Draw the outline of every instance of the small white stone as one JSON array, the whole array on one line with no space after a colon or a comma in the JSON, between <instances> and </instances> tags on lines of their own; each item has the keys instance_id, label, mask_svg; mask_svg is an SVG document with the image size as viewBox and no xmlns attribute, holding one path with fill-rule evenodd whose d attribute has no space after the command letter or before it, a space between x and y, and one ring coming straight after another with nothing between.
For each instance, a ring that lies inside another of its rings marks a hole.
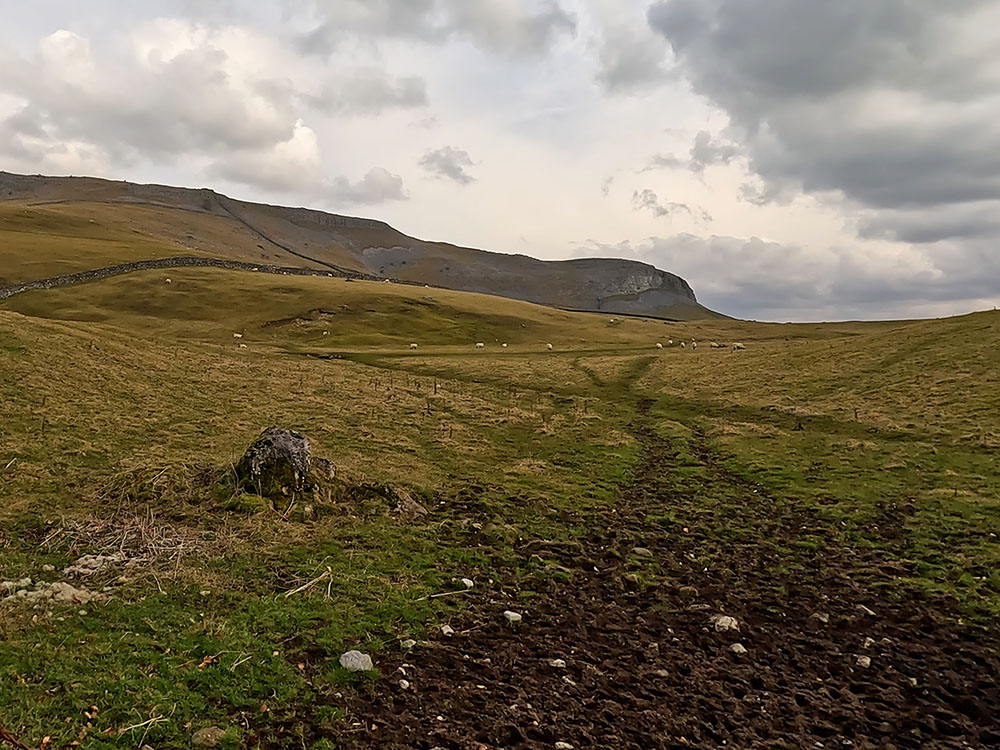
<instances>
[{"instance_id":1,"label":"small white stone","mask_svg":"<svg viewBox=\"0 0 1000 750\"><path fill-rule=\"evenodd\" d=\"M661 678L665 678L670 676L670 671L663 669L661 669L654 672L654 675Z\"/></svg>"},{"instance_id":2,"label":"small white stone","mask_svg":"<svg viewBox=\"0 0 1000 750\"><path fill-rule=\"evenodd\" d=\"M45 564L47 565L43 565L42 570L45 572L54 572L56 568L54 567L56 566L49 564Z\"/></svg>"},{"instance_id":3,"label":"small white stone","mask_svg":"<svg viewBox=\"0 0 1000 750\"><path fill-rule=\"evenodd\" d=\"M739 626L738 622L734 617L723 615L716 615L711 618L710 623L718 633L732 630L739 631Z\"/></svg>"},{"instance_id":4,"label":"small white stone","mask_svg":"<svg viewBox=\"0 0 1000 750\"><path fill-rule=\"evenodd\" d=\"M503 612L503 617L510 623L516 623L522 621L522 615L516 612L509 610Z\"/></svg>"},{"instance_id":5,"label":"small white stone","mask_svg":"<svg viewBox=\"0 0 1000 750\"><path fill-rule=\"evenodd\" d=\"M867 649L871 648L875 643L874 639L870 637L866 637L863 643L863 648Z\"/></svg>"},{"instance_id":6,"label":"small white stone","mask_svg":"<svg viewBox=\"0 0 1000 750\"><path fill-rule=\"evenodd\" d=\"M744 655L748 653L748 649L740 643L735 643L730 646L730 651L737 655Z\"/></svg>"},{"instance_id":7,"label":"small white stone","mask_svg":"<svg viewBox=\"0 0 1000 750\"><path fill-rule=\"evenodd\" d=\"M406 690L410 688L410 683L406 680L401 678L398 682L399 687L403 690Z\"/></svg>"},{"instance_id":8,"label":"small white stone","mask_svg":"<svg viewBox=\"0 0 1000 750\"><path fill-rule=\"evenodd\" d=\"M867 668L871 666L871 658L867 656L859 656L856 662L857 666L863 668Z\"/></svg>"},{"instance_id":9,"label":"small white stone","mask_svg":"<svg viewBox=\"0 0 1000 750\"><path fill-rule=\"evenodd\" d=\"M647 548L641 547L635 547L632 551L637 556L650 558L653 557L652 551Z\"/></svg>"},{"instance_id":10,"label":"small white stone","mask_svg":"<svg viewBox=\"0 0 1000 750\"><path fill-rule=\"evenodd\" d=\"M858 604L855 609L860 613L872 617L876 617L877 615L874 611L862 604Z\"/></svg>"},{"instance_id":11,"label":"small white stone","mask_svg":"<svg viewBox=\"0 0 1000 750\"><path fill-rule=\"evenodd\" d=\"M370 656L354 649L341 655L339 662L341 666L351 672L372 671L374 668L372 660Z\"/></svg>"},{"instance_id":12,"label":"small white stone","mask_svg":"<svg viewBox=\"0 0 1000 750\"><path fill-rule=\"evenodd\" d=\"M574 746L570 743L561 741L557 741L554 746L556 750L573 750Z\"/></svg>"},{"instance_id":13,"label":"small white stone","mask_svg":"<svg viewBox=\"0 0 1000 750\"><path fill-rule=\"evenodd\" d=\"M560 669L566 667L566 663L563 659L555 658L548 661L549 667Z\"/></svg>"},{"instance_id":14,"label":"small white stone","mask_svg":"<svg viewBox=\"0 0 1000 750\"><path fill-rule=\"evenodd\" d=\"M452 636L455 632L453 628L446 624L442 625L440 629L442 634L445 636Z\"/></svg>"},{"instance_id":15,"label":"small white stone","mask_svg":"<svg viewBox=\"0 0 1000 750\"><path fill-rule=\"evenodd\" d=\"M461 578L461 582L465 587L467 589L472 589L474 586L474 580L467 578Z\"/></svg>"},{"instance_id":16,"label":"small white stone","mask_svg":"<svg viewBox=\"0 0 1000 750\"><path fill-rule=\"evenodd\" d=\"M400 642L400 646L404 649L410 649L414 648L417 644L416 640L410 639L406 639Z\"/></svg>"}]
</instances>

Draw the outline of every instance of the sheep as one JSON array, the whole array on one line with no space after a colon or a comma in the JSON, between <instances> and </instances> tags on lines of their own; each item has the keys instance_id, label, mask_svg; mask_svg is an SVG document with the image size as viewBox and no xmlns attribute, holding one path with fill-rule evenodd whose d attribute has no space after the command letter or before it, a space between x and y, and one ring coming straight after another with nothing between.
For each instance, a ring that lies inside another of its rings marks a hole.
<instances>
[{"instance_id":1,"label":"sheep","mask_svg":"<svg viewBox=\"0 0 1000 750\"><path fill-rule=\"evenodd\" d=\"M746 348L744 344L740 342L734 342L732 345L732 351L743 350L747 349Z\"/></svg>"},{"instance_id":2,"label":"sheep","mask_svg":"<svg viewBox=\"0 0 1000 750\"><path fill-rule=\"evenodd\" d=\"M680 344L680 348L684 349L686 346L685 342L681 341Z\"/></svg>"},{"instance_id":3,"label":"sheep","mask_svg":"<svg viewBox=\"0 0 1000 750\"><path fill-rule=\"evenodd\" d=\"M329 331L323 331L322 334L323 336L327 336L329 335Z\"/></svg>"},{"instance_id":4,"label":"sheep","mask_svg":"<svg viewBox=\"0 0 1000 750\"><path fill-rule=\"evenodd\" d=\"M172 283L172 279L170 278L166 278L165 281L166 284L170 284Z\"/></svg>"},{"instance_id":5,"label":"sheep","mask_svg":"<svg viewBox=\"0 0 1000 750\"><path fill-rule=\"evenodd\" d=\"M416 343L410 343L409 348L412 350L414 350L418 348L418 344Z\"/></svg>"},{"instance_id":6,"label":"sheep","mask_svg":"<svg viewBox=\"0 0 1000 750\"><path fill-rule=\"evenodd\" d=\"M662 343L657 342L655 346L656 346L656 349L661 350L663 349L663 347Z\"/></svg>"},{"instance_id":7,"label":"sheep","mask_svg":"<svg viewBox=\"0 0 1000 750\"><path fill-rule=\"evenodd\" d=\"M243 343L239 343L238 345L238 349L243 350L247 349L248 347L247 345Z\"/></svg>"},{"instance_id":8,"label":"sheep","mask_svg":"<svg viewBox=\"0 0 1000 750\"><path fill-rule=\"evenodd\" d=\"M723 344L713 341L714 342L710 342L710 348L717 349L725 348L725 344Z\"/></svg>"},{"instance_id":9,"label":"sheep","mask_svg":"<svg viewBox=\"0 0 1000 750\"><path fill-rule=\"evenodd\" d=\"M506 349L508 346L508 344L506 343L502 343L501 346L502 348Z\"/></svg>"},{"instance_id":10,"label":"sheep","mask_svg":"<svg viewBox=\"0 0 1000 750\"><path fill-rule=\"evenodd\" d=\"M551 352L552 350L553 352L553 346L551 343L547 343L546 346L547 350Z\"/></svg>"},{"instance_id":11,"label":"sheep","mask_svg":"<svg viewBox=\"0 0 1000 750\"><path fill-rule=\"evenodd\" d=\"M241 339L243 338L243 334L239 333L233 333L233 338L236 339Z\"/></svg>"},{"instance_id":12,"label":"sheep","mask_svg":"<svg viewBox=\"0 0 1000 750\"><path fill-rule=\"evenodd\" d=\"M668 346L673 346L674 344L674 340L672 339L668 339Z\"/></svg>"},{"instance_id":13,"label":"sheep","mask_svg":"<svg viewBox=\"0 0 1000 750\"><path fill-rule=\"evenodd\" d=\"M475 348L478 349L483 349L485 348L485 344L483 342L479 342L475 344Z\"/></svg>"},{"instance_id":14,"label":"sheep","mask_svg":"<svg viewBox=\"0 0 1000 750\"><path fill-rule=\"evenodd\" d=\"M696 350L697 346L697 343L694 341L693 340L691 346L692 350Z\"/></svg>"}]
</instances>

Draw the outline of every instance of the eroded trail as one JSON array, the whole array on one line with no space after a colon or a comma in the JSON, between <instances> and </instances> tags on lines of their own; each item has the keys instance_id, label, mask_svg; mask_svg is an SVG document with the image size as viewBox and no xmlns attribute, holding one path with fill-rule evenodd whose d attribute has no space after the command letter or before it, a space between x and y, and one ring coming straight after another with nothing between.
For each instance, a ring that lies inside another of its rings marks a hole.
<instances>
[{"instance_id":1,"label":"eroded trail","mask_svg":"<svg viewBox=\"0 0 1000 750\"><path fill-rule=\"evenodd\" d=\"M526 564L540 571L573 571L569 584L544 576L530 584L536 595L520 601L484 594L453 626L457 632L380 661L384 678L352 705L349 735L336 734L347 746L381 748L554 748L558 742L577 748L779 747L954 748L1000 746L1000 664L995 633L958 625L919 602L895 602L866 583L886 576L885 561L833 545L789 559L788 546L803 528L823 534L807 512L766 497L762 488L725 471L693 430L683 451L658 431L652 401L640 401L631 430L645 450L642 467L614 510L584 523L597 530L574 549L533 540L522 548ZM740 630L719 630L709 622L716 614L736 618ZM506 608L523 614L522 622L510 626L501 615Z\"/></svg>"}]
</instances>

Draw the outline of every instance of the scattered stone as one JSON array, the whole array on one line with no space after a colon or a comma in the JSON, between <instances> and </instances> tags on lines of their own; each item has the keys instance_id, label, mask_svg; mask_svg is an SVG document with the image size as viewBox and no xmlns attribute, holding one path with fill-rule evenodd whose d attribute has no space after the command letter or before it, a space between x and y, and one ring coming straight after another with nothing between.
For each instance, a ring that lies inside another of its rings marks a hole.
<instances>
[{"instance_id":1,"label":"scattered stone","mask_svg":"<svg viewBox=\"0 0 1000 750\"><path fill-rule=\"evenodd\" d=\"M445 636L452 636L455 632L453 628L446 624L442 625L440 629L442 634Z\"/></svg>"},{"instance_id":2,"label":"scattered stone","mask_svg":"<svg viewBox=\"0 0 1000 750\"><path fill-rule=\"evenodd\" d=\"M503 612L503 617L510 623L516 623L522 621L522 615L516 612L509 610Z\"/></svg>"},{"instance_id":3,"label":"scattered stone","mask_svg":"<svg viewBox=\"0 0 1000 750\"><path fill-rule=\"evenodd\" d=\"M105 597L100 594L84 589L78 589L66 582L57 582L47 585L41 585L33 591L21 589L16 592L16 597L30 603L43 603L50 602L58 604L87 604L93 601L102 601Z\"/></svg>"},{"instance_id":4,"label":"scattered stone","mask_svg":"<svg viewBox=\"0 0 1000 750\"><path fill-rule=\"evenodd\" d=\"M47 564L42 567L43 572L54 572L56 569L54 565L50 564Z\"/></svg>"},{"instance_id":5,"label":"scattered stone","mask_svg":"<svg viewBox=\"0 0 1000 750\"><path fill-rule=\"evenodd\" d=\"M576 684L574 680L567 675L564 675L562 679L563 679L563 682L570 686L575 686Z\"/></svg>"},{"instance_id":6,"label":"scattered stone","mask_svg":"<svg viewBox=\"0 0 1000 750\"><path fill-rule=\"evenodd\" d=\"M399 687L403 690L408 690L410 687L410 683L405 679L400 679L398 682Z\"/></svg>"},{"instance_id":7,"label":"scattered stone","mask_svg":"<svg viewBox=\"0 0 1000 750\"><path fill-rule=\"evenodd\" d=\"M549 666L553 668L560 669L567 667L565 660L559 658L555 658L548 661Z\"/></svg>"},{"instance_id":8,"label":"scattered stone","mask_svg":"<svg viewBox=\"0 0 1000 750\"><path fill-rule=\"evenodd\" d=\"M696 598L699 596L699 592L697 588L693 586L682 586L678 592L681 597L689 599Z\"/></svg>"},{"instance_id":9,"label":"scattered stone","mask_svg":"<svg viewBox=\"0 0 1000 750\"><path fill-rule=\"evenodd\" d=\"M636 547L632 550L635 555L642 557L652 558L654 556L652 551L647 548L641 547Z\"/></svg>"},{"instance_id":10,"label":"scattered stone","mask_svg":"<svg viewBox=\"0 0 1000 750\"><path fill-rule=\"evenodd\" d=\"M84 555L62 571L66 575L84 577L93 575L102 572L108 568L124 562L126 558L122 555L117 553L110 555Z\"/></svg>"},{"instance_id":11,"label":"scattered stone","mask_svg":"<svg viewBox=\"0 0 1000 750\"><path fill-rule=\"evenodd\" d=\"M826 625L830 623L830 618L829 614L821 612L817 612L810 615L810 620L820 624Z\"/></svg>"},{"instance_id":12,"label":"scattered stone","mask_svg":"<svg viewBox=\"0 0 1000 750\"><path fill-rule=\"evenodd\" d=\"M874 639L870 637L865 637L863 644L863 648L868 649L872 647L876 643Z\"/></svg>"},{"instance_id":13,"label":"scattered stone","mask_svg":"<svg viewBox=\"0 0 1000 750\"><path fill-rule=\"evenodd\" d=\"M731 616L721 615L715 615L710 620L710 624L715 628L716 632L739 631L739 625L737 620Z\"/></svg>"},{"instance_id":14,"label":"scattered stone","mask_svg":"<svg viewBox=\"0 0 1000 750\"><path fill-rule=\"evenodd\" d=\"M392 490L396 497L397 501L395 512L411 517L418 517L428 515L428 510L413 498L411 494L406 489L398 487L393 487Z\"/></svg>"},{"instance_id":15,"label":"scattered stone","mask_svg":"<svg viewBox=\"0 0 1000 750\"><path fill-rule=\"evenodd\" d=\"M573 750L574 746L570 743L561 741L557 741L554 746L556 750Z\"/></svg>"},{"instance_id":16,"label":"scattered stone","mask_svg":"<svg viewBox=\"0 0 1000 750\"><path fill-rule=\"evenodd\" d=\"M216 726L199 729L192 737L192 743L195 747L214 748L218 746L225 735L225 731Z\"/></svg>"},{"instance_id":17,"label":"scattered stone","mask_svg":"<svg viewBox=\"0 0 1000 750\"><path fill-rule=\"evenodd\" d=\"M737 655L744 655L748 653L748 649L740 643L735 643L730 646L730 651Z\"/></svg>"},{"instance_id":18,"label":"scattered stone","mask_svg":"<svg viewBox=\"0 0 1000 750\"><path fill-rule=\"evenodd\" d=\"M414 648L417 644L416 640L410 639L406 639L400 642L400 646L404 649L408 650Z\"/></svg>"},{"instance_id":19,"label":"scattered stone","mask_svg":"<svg viewBox=\"0 0 1000 750\"><path fill-rule=\"evenodd\" d=\"M11 594L19 590L26 589L32 585L32 580L29 576L16 581L4 581L0 582L0 590L5 592Z\"/></svg>"},{"instance_id":20,"label":"scattered stone","mask_svg":"<svg viewBox=\"0 0 1000 750\"><path fill-rule=\"evenodd\" d=\"M866 606L861 604L856 605L856 610L860 613L867 616L873 617L877 617L877 614L872 610Z\"/></svg>"},{"instance_id":21,"label":"scattered stone","mask_svg":"<svg viewBox=\"0 0 1000 750\"><path fill-rule=\"evenodd\" d=\"M339 662L341 666L351 672L372 671L374 668L372 660L370 656L359 651L355 650L350 650L341 655Z\"/></svg>"},{"instance_id":22,"label":"scattered stone","mask_svg":"<svg viewBox=\"0 0 1000 750\"><path fill-rule=\"evenodd\" d=\"M867 656L859 656L856 662L857 666L863 668L867 668L871 666L871 658Z\"/></svg>"},{"instance_id":23,"label":"scattered stone","mask_svg":"<svg viewBox=\"0 0 1000 750\"><path fill-rule=\"evenodd\" d=\"M654 675L661 678L666 678L670 676L670 672L665 669L661 669L654 672Z\"/></svg>"},{"instance_id":24,"label":"scattered stone","mask_svg":"<svg viewBox=\"0 0 1000 750\"><path fill-rule=\"evenodd\" d=\"M467 589L472 589L474 586L474 580L467 578L461 578L461 582L465 587Z\"/></svg>"}]
</instances>

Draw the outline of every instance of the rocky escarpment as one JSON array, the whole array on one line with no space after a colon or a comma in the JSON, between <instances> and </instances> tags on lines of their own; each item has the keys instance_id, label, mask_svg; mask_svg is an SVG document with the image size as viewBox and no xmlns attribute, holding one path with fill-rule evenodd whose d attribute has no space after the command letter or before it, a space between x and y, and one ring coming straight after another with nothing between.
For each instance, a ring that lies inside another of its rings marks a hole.
<instances>
[{"instance_id":1,"label":"rocky escarpment","mask_svg":"<svg viewBox=\"0 0 1000 750\"><path fill-rule=\"evenodd\" d=\"M407 236L382 221L323 212L311 209L273 206L235 200L212 190L136 184L87 178L28 176L0 172L0 200L18 200L33 204L61 203L146 205L201 214L220 227L230 227L226 243L197 248L207 255L230 259L259 259L259 265L294 266L340 274L372 275L406 282L502 296L568 309L684 319L716 316L699 304L689 284L678 276L638 261L609 258L590 258L561 261L545 261L522 255L505 254L426 241Z\"/></svg>"}]
</instances>

